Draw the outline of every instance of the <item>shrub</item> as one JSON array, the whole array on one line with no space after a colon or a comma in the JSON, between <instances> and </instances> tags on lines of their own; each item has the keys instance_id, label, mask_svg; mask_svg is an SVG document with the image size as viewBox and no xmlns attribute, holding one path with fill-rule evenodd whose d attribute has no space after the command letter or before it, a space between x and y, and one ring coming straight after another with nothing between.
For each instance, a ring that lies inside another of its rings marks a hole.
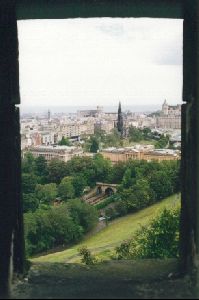
<instances>
[{"instance_id":1,"label":"shrub","mask_svg":"<svg viewBox=\"0 0 199 300\"><path fill-rule=\"evenodd\" d=\"M123 242L120 246L116 247L115 251L116 250L117 259L120 260L125 258L126 259L130 259L131 257L131 251L130 253L131 247L131 241L125 241L127 242Z\"/></svg>"},{"instance_id":2,"label":"shrub","mask_svg":"<svg viewBox=\"0 0 199 300\"><path fill-rule=\"evenodd\" d=\"M96 264L97 261L95 257L92 255L90 250L85 246L84 246L79 249L79 253L82 257L81 261L83 261L81 262L87 265L92 265Z\"/></svg>"},{"instance_id":3,"label":"shrub","mask_svg":"<svg viewBox=\"0 0 199 300\"><path fill-rule=\"evenodd\" d=\"M164 259L167 258L177 258L179 255L179 231L180 213L180 209L178 206L177 208L170 210L166 208L145 227L142 226L135 234L132 240L123 243L118 247L116 249L117 259L125 259L156 258Z\"/></svg>"}]
</instances>

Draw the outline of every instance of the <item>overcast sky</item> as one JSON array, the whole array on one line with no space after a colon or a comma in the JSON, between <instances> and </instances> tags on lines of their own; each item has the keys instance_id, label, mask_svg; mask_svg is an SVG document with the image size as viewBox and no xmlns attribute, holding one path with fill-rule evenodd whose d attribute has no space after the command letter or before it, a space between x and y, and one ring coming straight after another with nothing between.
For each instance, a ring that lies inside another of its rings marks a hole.
<instances>
[{"instance_id":1,"label":"overcast sky","mask_svg":"<svg viewBox=\"0 0 199 300\"><path fill-rule=\"evenodd\" d=\"M123 105L160 105L166 98L170 104L180 103L182 99L182 20L154 19L145 19L95 18L93 19L18 21L20 62L20 81L22 104L27 105L55 106L82 105L117 105L120 99Z\"/></svg>"}]
</instances>

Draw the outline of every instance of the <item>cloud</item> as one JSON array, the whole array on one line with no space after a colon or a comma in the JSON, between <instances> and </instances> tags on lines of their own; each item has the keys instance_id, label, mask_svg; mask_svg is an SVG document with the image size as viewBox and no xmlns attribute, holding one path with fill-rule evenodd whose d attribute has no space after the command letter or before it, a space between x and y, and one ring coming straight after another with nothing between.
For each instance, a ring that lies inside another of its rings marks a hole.
<instances>
[{"instance_id":1,"label":"cloud","mask_svg":"<svg viewBox=\"0 0 199 300\"><path fill-rule=\"evenodd\" d=\"M182 95L182 22L178 20L132 19L93 18L95 19L55 20L18 21L19 33L20 57L20 80L22 103L26 104L45 105L90 105L94 104L111 105L119 99L124 100L126 105L134 103L139 99L139 104L161 104L164 98L176 103L181 101Z\"/></svg>"}]
</instances>

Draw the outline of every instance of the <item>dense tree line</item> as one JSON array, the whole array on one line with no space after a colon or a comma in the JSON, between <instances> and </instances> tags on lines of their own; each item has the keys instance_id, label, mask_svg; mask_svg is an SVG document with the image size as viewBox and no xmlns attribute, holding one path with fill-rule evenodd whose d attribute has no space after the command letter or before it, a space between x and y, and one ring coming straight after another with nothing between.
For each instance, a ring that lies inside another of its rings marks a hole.
<instances>
[{"instance_id":1,"label":"dense tree line","mask_svg":"<svg viewBox=\"0 0 199 300\"><path fill-rule=\"evenodd\" d=\"M53 160L48 163L43 157L34 158L30 153L27 153L22 162L22 180L25 218L25 225L27 252L30 255L47 250L62 244L67 245L82 238L82 236L96 225L98 218L97 208L94 208L80 200L73 200L81 197L86 189L94 187L98 181L103 182L118 184L117 194L106 200L106 205L100 204L98 209L106 209L106 214L108 218L113 218L137 211L154 203L172 194L180 191L180 161L165 161L160 163L156 162L136 161L131 160L112 165L110 161L97 154L93 158L89 157L75 157L65 163L58 160ZM59 197L64 203L59 207L53 207L54 200Z\"/></svg>"},{"instance_id":2,"label":"dense tree line","mask_svg":"<svg viewBox=\"0 0 199 300\"><path fill-rule=\"evenodd\" d=\"M34 158L31 153L27 153L22 162L22 182L24 205L24 212L32 211L33 212L42 205L50 205L58 196L64 201L82 196L85 187L94 187L97 181L107 181L108 179L111 168L111 162L104 159L101 155L97 154L94 158L86 157L75 157L71 160L65 163L56 159L51 161L47 164L46 160L41 156Z\"/></svg>"},{"instance_id":3,"label":"dense tree line","mask_svg":"<svg viewBox=\"0 0 199 300\"><path fill-rule=\"evenodd\" d=\"M102 180L108 171L110 162L104 160L99 154L94 159L87 157L75 157L66 163L57 160L53 160L48 163L42 156L35 158L28 152L22 162L22 181L24 210L25 230L26 250L28 255L33 255L60 245L67 245L79 241L86 233L94 228L98 221L98 210L76 198L81 196L85 187L90 186L94 186L97 180ZM60 197L63 202L59 207L54 207L53 204L57 197Z\"/></svg>"},{"instance_id":4,"label":"dense tree line","mask_svg":"<svg viewBox=\"0 0 199 300\"><path fill-rule=\"evenodd\" d=\"M156 162L136 161L129 160L127 163L119 164L113 166L113 171L109 179L113 183L118 183L118 189L116 197L117 201L115 203L114 207L108 208L106 212L109 218L113 218L137 211L149 206L175 193L179 193L181 189L180 182L180 161L164 161L160 163Z\"/></svg>"},{"instance_id":5,"label":"dense tree line","mask_svg":"<svg viewBox=\"0 0 199 300\"><path fill-rule=\"evenodd\" d=\"M85 203L80 200L70 200L67 204L56 207L50 207L46 210L42 209L38 209L34 212L29 212L24 214L25 230L26 252L28 256L30 256L53 248L62 245L66 246L72 243L79 241L84 235L95 227L98 221L98 217L97 210L93 207Z\"/></svg>"},{"instance_id":6,"label":"dense tree line","mask_svg":"<svg viewBox=\"0 0 199 300\"><path fill-rule=\"evenodd\" d=\"M94 187L97 181L118 184L118 194L121 200L117 204L123 211L132 212L145 207L172 194L180 191L180 161L175 161L151 162L130 160L127 162L120 162L114 165L108 160L103 158L100 154L96 154L94 158L88 157L75 157L66 163L56 160L52 160L47 164L43 157L33 158L31 154L27 154L23 161L23 172L22 177L23 183L24 205L24 212L33 211L41 206L48 205L57 197L61 197L64 202L76 198L81 197L86 187Z\"/></svg>"}]
</instances>

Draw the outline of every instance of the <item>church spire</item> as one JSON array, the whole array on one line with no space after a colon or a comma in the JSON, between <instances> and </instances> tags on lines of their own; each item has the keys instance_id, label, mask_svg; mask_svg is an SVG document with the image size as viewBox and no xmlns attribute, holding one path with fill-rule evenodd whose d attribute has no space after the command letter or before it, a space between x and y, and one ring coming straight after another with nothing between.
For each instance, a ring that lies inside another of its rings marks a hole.
<instances>
[{"instance_id":1,"label":"church spire","mask_svg":"<svg viewBox=\"0 0 199 300\"><path fill-rule=\"evenodd\" d=\"M121 105L121 102L119 102L118 113L117 127L119 134L120 132L121 137L123 137L124 130L123 125L123 117Z\"/></svg>"}]
</instances>

